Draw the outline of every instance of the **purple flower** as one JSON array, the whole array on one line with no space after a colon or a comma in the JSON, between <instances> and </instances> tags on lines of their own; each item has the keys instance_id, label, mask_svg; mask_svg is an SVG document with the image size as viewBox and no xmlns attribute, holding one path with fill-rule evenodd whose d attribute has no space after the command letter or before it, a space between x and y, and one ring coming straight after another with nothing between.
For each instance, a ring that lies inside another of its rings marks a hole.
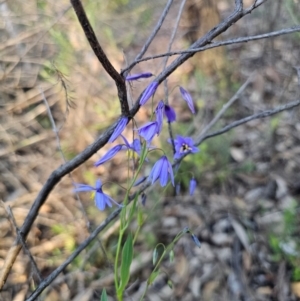
<instances>
[{"instance_id":1,"label":"purple flower","mask_svg":"<svg viewBox=\"0 0 300 301\"><path fill-rule=\"evenodd\" d=\"M156 121L154 122L149 122L140 128L138 130L140 136L144 138L147 142L147 143L151 143L152 139L153 139L154 135L158 133L158 125Z\"/></svg>"},{"instance_id":2,"label":"purple flower","mask_svg":"<svg viewBox=\"0 0 300 301\"><path fill-rule=\"evenodd\" d=\"M102 211L105 210L106 206L111 207L112 207L112 202L118 206L121 207L123 206L119 204L109 196L102 191L102 184L100 180L97 180L95 186L96 187L89 186L91 185L81 184L76 184L77 188L74 189L74 192L95 192L95 203L97 208Z\"/></svg>"},{"instance_id":3,"label":"purple flower","mask_svg":"<svg viewBox=\"0 0 300 301\"><path fill-rule=\"evenodd\" d=\"M167 105L165 105L164 109L165 115L169 123L171 123L175 121L176 121L176 115L175 111L171 106Z\"/></svg>"},{"instance_id":4,"label":"purple flower","mask_svg":"<svg viewBox=\"0 0 300 301\"><path fill-rule=\"evenodd\" d=\"M195 114L195 110L193 100L191 96L183 87L179 87L181 95L182 95L183 99L187 102L188 106L193 114Z\"/></svg>"},{"instance_id":5,"label":"purple flower","mask_svg":"<svg viewBox=\"0 0 300 301\"><path fill-rule=\"evenodd\" d=\"M126 77L126 80L129 81L137 80L141 78L148 78L152 76L153 76L153 74L149 72L144 72L146 73L142 73L130 75Z\"/></svg>"},{"instance_id":6,"label":"purple flower","mask_svg":"<svg viewBox=\"0 0 300 301\"><path fill-rule=\"evenodd\" d=\"M199 240L195 235L196 234L191 234L191 237L194 242L196 245L197 246L200 248L201 248L201 244Z\"/></svg>"},{"instance_id":7,"label":"purple flower","mask_svg":"<svg viewBox=\"0 0 300 301\"><path fill-rule=\"evenodd\" d=\"M135 138L131 144L128 141L122 134L121 136L124 141L127 148L130 149L135 152L140 156L142 148L141 143L139 139Z\"/></svg>"},{"instance_id":8,"label":"purple flower","mask_svg":"<svg viewBox=\"0 0 300 301\"><path fill-rule=\"evenodd\" d=\"M125 128L128 122L128 117L124 117L123 115L119 121L116 127L115 128L113 133L108 141L109 142L114 142L119 136L123 131Z\"/></svg>"},{"instance_id":9,"label":"purple flower","mask_svg":"<svg viewBox=\"0 0 300 301\"><path fill-rule=\"evenodd\" d=\"M194 195L194 192L197 185L197 183L194 177L190 180L189 189L190 196Z\"/></svg>"},{"instance_id":10,"label":"purple flower","mask_svg":"<svg viewBox=\"0 0 300 301\"><path fill-rule=\"evenodd\" d=\"M199 151L198 147L196 147L195 148L193 139L189 137L184 137L177 135L177 138L174 140L175 148L176 153L175 151L174 159L178 159L182 157L184 154L191 153L196 153Z\"/></svg>"},{"instance_id":11,"label":"purple flower","mask_svg":"<svg viewBox=\"0 0 300 301\"><path fill-rule=\"evenodd\" d=\"M150 173L148 179L153 182L151 183L153 184L156 180L160 179L160 183L162 187L166 186L168 181L168 174L170 174L171 181L173 186L175 186L174 183L174 177L171 163L169 161L165 155L164 155L155 163Z\"/></svg>"},{"instance_id":12,"label":"purple flower","mask_svg":"<svg viewBox=\"0 0 300 301\"><path fill-rule=\"evenodd\" d=\"M158 82L154 81L155 82L150 83L150 85L148 85L148 86L144 91L142 96L140 100L140 105L144 105L150 98L155 93L158 86L159 85Z\"/></svg>"},{"instance_id":13,"label":"purple flower","mask_svg":"<svg viewBox=\"0 0 300 301\"><path fill-rule=\"evenodd\" d=\"M159 135L162 129L163 125L163 112L164 106L165 106L163 101L161 100L158 104L155 110L157 126L157 134Z\"/></svg>"},{"instance_id":14,"label":"purple flower","mask_svg":"<svg viewBox=\"0 0 300 301\"><path fill-rule=\"evenodd\" d=\"M96 167L100 165L113 158L119 151L123 149L124 146L120 144L118 145L117 145L112 148L99 160L94 163L94 167L95 165Z\"/></svg>"}]
</instances>

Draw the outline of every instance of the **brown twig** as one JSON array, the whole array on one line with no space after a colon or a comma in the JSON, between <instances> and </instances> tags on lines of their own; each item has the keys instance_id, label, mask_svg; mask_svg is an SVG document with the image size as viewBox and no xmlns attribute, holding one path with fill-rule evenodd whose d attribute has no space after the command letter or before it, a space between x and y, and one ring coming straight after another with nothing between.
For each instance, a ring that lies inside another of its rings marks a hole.
<instances>
[{"instance_id":1,"label":"brown twig","mask_svg":"<svg viewBox=\"0 0 300 301\"><path fill-rule=\"evenodd\" d=\"M233 39L222 41L214 42L210 42L209 45L192 49L173 51L168 52L152 56L147 57L140 59L135 62L131 64L125 69L121 72L123 72L133 68L133 64L135 65L145 61L151 60L164 57L167 57L189 53L193 54L207 50L223 46L231 45L236 44L245 43L258 40L271 38L293 33L300 31L300 26L295 26L293 27L284 29L276 31L263 34L245 37L241 37Z\"/></svg>"},{"instance_id":2,"label":"brown twig","mask_svg":"<svg viewBox=\"0 0 300 301\"><path fill-rule=\"evenodd\" d=\"M127 116L129 115L129 108L127 98L127 93L125 81L123 77L118 73L109 60L106 55L99 43L94 31L87 17L84 9L80 0L71 0L72 5L83 30L88 41L91 47L99 61L103 67L110 76L115 82L118 91L118 95L120 103L122 115Z\"/></svg>"},{"instance_id":3,"label":"brown twig","mask_svg":"<svg viewBox=\"0 0 300 301\"><path fill-rule=\"evenodd\" d=\"M35 278L37 284L40 284L43 279L35 261L28 247L26 242L23 239L20 234L20 232L16 222L15 218L11 209L10 206L6 206L4 202L2 202L2 204L7 213L8 217L14 228L18 237L20 238L23 249L29 258Z\"/></svg>"}]
</instances>

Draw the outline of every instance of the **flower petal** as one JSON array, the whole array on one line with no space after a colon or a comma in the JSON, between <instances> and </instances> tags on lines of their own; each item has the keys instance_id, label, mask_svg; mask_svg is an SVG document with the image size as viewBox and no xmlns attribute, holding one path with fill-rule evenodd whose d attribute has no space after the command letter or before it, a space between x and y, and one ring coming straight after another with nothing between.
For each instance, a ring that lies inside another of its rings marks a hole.
<instances>
[{"instance_id":1,"label":"flower petal","mask_svg":"<svg viewBox=\"0 0 300 301\"><path fill-rule=\"evenodd\" d=\"M171 123L175 121L176 121L176 115L175 111L171 106L167 105L165 105L164 109L165 115L169 123Z\"/></svg>"},{"instance_id":2,"label":"flower petal","mask_svg":"<svg viewBox=\"0 0 300 301\"><path fill-rule=\"evenodd\" d=\"M157 122L149 122L143 126L142 127L138 129L139 135L145 139L148 143L152 143L151 142L155 134L157 134Z\"/></svg>"},{"instance_id":3,"label":"flower petal","mask_svg":"<svg viewBox=\"0 0 300 301\"><path fill-rule=\"evenodd\" d=\"M130 75L126 77L126 80L129 81L137 80L141 78L148 78L153 76L153 74L149 72L144 72L146 73L141 73Z\"/></svg>"},{"instance_id":4,"label":"flower petal","mask_svg":"<svg viewBox=\"0 0 300 301\"><path fill-rule=\"evenodd\" d=\"M97 190L95 188L89 185L83 184L77 184L76 182L75 186L76 184L76 188L72 190L74 191L72 192L85 192Z\"/></svg>"},{"instance_id":5,"label":"flower petal","mask_svg":"<svg viewBox=\"0 0 300 301\"><path fill-rule=\"evenodd\" d=\"M191 96L183 87L179 87L181 95L182 95L183 99L187 102L188 106L193 114L195 114L195 110L193 100Z\"/></svg>"},{"instance_id":6,"label":"flower petal","mask_svg":"<svg viewBox=\"0 0 300 301\"><path fill-rule=\"evenodd\" d=\"M94 167L95 165L96 167L102 164L111 159L122 149L123 145L119 144L120 145L117 145L110 149L101 159L94 163Z\"/></svg>"},{"instance_id":7,"label":"flower petal","mask_svg":"<svg viewBox=\"0 0 300 301\"><path fill-rule=\"evenodd\" d=\"M169 170L172 185L175 186L174 179L174 177L172 165L169 161L170 160L167 160L168 166L168 172Z\"/></svg>"},{"instance_id":8,"label":"flower petal","mask_svg":"<svg viewBox=\"0 0 300 301\"><path fill-rule=\"evenodd\" d=\"M162 164L161 159L159 159L154 165L149 175L149 180L153 179L152 180L152 185L159 177L161 172Z\"/></svg>"},{"instance_id":9,"label":"flower petal","mask_svg":"<svg viewBox=\"0 0 300 301\"><path fill-rule=\"evenodd\" d=\"M96 192L95 197L95 204L97 208L101 211L104 211L106 207L106 203L105 196L103 193L104 192Z\"/></svg>"},{"instance_id":10,"label":"flower petal","mask_svg":"<svg viewBox=\"0 0 300 301\"><path fill-rule=\"evenodd\" d=\"M196 178L192 178L190 181L189 188L189 192L191 196L194 195L194 192L197 185L197 183L195 179Z\"/></svg>"},{"instance_id":11,"label":"flower petal","mask_svg":"<svg viewBox=\"0 0 300 301\"><path fill-rule=\"evenodd\" d=\"M150 83L146 89L144 91L139 103L141 104L139 105L144 105L151 97L156 91L157 88L159 84L157 84L159 83L155 81L151 83Z\"/></svg>"},{"instance_id":12,"label":"flower petal","mask_svg":"<svg viewBox=\"0 0 300 301\"><path fill-rule=\"evenodd\" d=\"M163 125L163 112L164 106L165 106L163 101L161 100L158 104L155 110L157 126L157 134L159 135L162 129Z\"/></svg>"},{"instance_id":13,"label":"flower petal","mask_svg":"<svg viewBox=\"0 0 300 301\"><path fill-rule=\"evenodd\" d=\"M117 125L115 128L113 133L108 141L109 142L113 142L118 138L125 128L128 122L128 117L126 117L122 116Z\"/></svg>"}]
</instances>

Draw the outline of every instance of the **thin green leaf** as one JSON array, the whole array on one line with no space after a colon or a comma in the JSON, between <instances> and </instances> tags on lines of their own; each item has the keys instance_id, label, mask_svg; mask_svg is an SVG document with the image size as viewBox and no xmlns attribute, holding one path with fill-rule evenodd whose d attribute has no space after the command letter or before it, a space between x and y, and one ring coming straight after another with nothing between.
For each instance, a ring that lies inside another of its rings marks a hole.
<instances>
[{"instance_id":1,"label":"thin green leaf","mask_svg":"<svg viewBox=\"0 0 300 301\"><path fill-rule=\"evenodd\" d=\"M131 234L129 234L123 248L122 252L121 271L120 270L121 274L120 276L121 278L120 285L118 291L120 292L124 290L130 278L130 267L132 262L133 256L133 239Z\"/></svg>"},{"instance_id":2,"label":"thin green leaf","mask_svg":"<svg viewBox=\"0 0 300 301\"><path fill-rule=\"evenodd\" d=\"M100 301L108 301L108 300L105 288L102 290L101 298Z\"/></svg>"},{"instance_id":3,"label":"thin green leaf","mask_svg":"<svg viewBox=\"0 0 300 301\"><path fill-rule=\"evenodd\" d=\"M163 254L165 250L165 246L163 244L159 243L155 248L153 252L152 258L152 262L154 266L155 266Z\"/></svg>"},{"instance_id":4,"label":"thin green leaf","mask_svg":"<svg viewBox=\"0 0 300 301\"><path fill-rule=\"evenodd\" d=\"M158 275L159 275L160 271L158 270L159 271L152 272L148 280L148 285L152 285L152 284Z\"/></svg>"}]
</instances>

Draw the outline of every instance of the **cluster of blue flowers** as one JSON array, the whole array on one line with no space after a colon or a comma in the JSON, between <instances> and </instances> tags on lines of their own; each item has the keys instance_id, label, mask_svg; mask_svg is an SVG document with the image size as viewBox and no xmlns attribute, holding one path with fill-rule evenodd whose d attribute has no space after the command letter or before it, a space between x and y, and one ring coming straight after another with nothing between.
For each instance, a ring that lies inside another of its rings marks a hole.
<instances>
[{"instance_id":1,"label":"cluster of blue flowers","mask_svg":"<svg viewBox=\"0 0 300 301\"><path fill-rule=\"evenodd\" d=\"M176 121L176 115L175 110L169 105L160 100L155 110L155 121L151 121L137 129L138 135L145 140L148 148L151 148L151 143L155 135L159 135L162 132L164 115L169 123ZM128 117L121 117L108 142L114 142L118 137L122 138L124 143L114 146L99 160L93 166L99 166L111 159L118 153L123 150L129 150L135 153L139 156L141 155L142 147L140 139L135 138L131 144L122 134L128 123ZM154 164L154 165L147 179L153 184L158 180L159 180L162 187L166 186L169 181L169 177L173 186L175 187L173 170L172 165L165 154ZM76 192L95 192L95 204L99 210L104 210L107 206L112 208L112 203L121 206L109 196L103 192L102 187L103 186L100 180L97 180L95 187L83 184L77 184L74 190ZM190 153L195 153L199 151L191 137L185 137L177 135L176 139L174 139L175 152L174 159L179 159L183 156ZM154 95L159 84L158 82L154 81L144 90L139 102L141 106L146 104L149 99ZM178 87L182 97L186 102L193 115L195 112L195 107L191 95L182 87ZM135 74L127 77L126 80L131 81L153 76L153 73L146 72L148 73ZM196 181L193 177L190 181L190 195L193 195L196 187ZM140 183L136 183L135 186L139 184Z\"/></svg>"}]
</instances>

